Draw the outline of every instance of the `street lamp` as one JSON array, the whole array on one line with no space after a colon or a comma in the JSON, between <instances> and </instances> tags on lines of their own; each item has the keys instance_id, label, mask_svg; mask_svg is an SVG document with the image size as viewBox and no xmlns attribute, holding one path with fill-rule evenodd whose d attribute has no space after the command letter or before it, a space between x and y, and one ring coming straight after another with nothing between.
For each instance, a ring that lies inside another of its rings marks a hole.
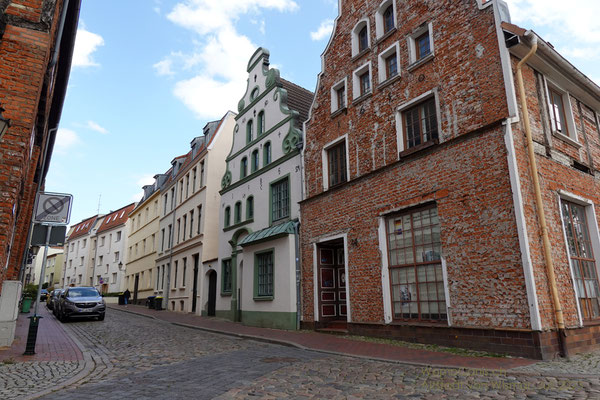
<instances>
[{"instance_id":1,"label":"street lamp","mask_svg":"<svg viewBox=\"0 0 600 400\"><path fill-rule=\"evenodd\" d=\"M4 118L1 113L5 111L5 109L0 106L0 140L2 139L4 135L7 131L10 126L10 119Z\"/></svg>"},{"instance_id":2,"label":"street lamp","mask_svg":"<svg viewBox=\"0 0 600 400\"><path fill-rule=\"evenodd\" d=\"M118 266L119 270L122 270L123 268L123 263L122 262L123 261L119 262Z\"/></svg>"}]
</instances>

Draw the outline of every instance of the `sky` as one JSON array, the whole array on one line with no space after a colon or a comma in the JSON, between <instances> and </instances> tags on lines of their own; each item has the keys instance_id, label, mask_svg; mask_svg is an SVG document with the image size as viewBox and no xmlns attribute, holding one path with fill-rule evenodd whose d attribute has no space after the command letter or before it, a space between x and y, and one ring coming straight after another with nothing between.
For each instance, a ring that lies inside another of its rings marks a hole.
<instances>
[{"instance_id":1,"label":"sky","mask_svg":"<svg viewBox=\"0 0 600 400\"><path fill-rule=\"evenodd\" d=\"M237 104L246 89L247 61L258 47L266 47L271 53L271 66L279 69L282 77L314 92L321 67L321 55L327 45L338 9L338 0L83 0L69 85L46 185L46 191L74 194L71 225L98 213L107 213L142 199L142 186L153 183L153 175L167 171L174 157L188 153L191 139L201 135L205 123L221 118L228 110L237 111ZM532 30L549 42L574 65L594 81L600 84L600 0L508 0L513 23Z\"/></svg>"}]
</instances>

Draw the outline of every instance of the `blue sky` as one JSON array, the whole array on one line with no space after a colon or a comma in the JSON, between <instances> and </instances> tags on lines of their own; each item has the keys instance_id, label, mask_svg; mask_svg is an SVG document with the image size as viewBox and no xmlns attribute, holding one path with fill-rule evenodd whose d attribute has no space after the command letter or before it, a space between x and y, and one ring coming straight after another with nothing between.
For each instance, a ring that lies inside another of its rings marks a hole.
<instances>
[{"instance_id":1,"label":"blue sky","mask_svg":"<svg viewBox=\"0 0 600 400\"><path fill-rule=\"evenodd\" d=\"M173 158L188 152L190 141L201 133L206 122L218 119L229 110L234 110L245 89L247 61L257 47L267 47L271 53L271 64L280 69L282 76L314 92L321 61L320 56L328 42L333 20L337 15L337 0L83 0L74 60L58 136L46 185L46 191L72 193L74 197L71 225L97 213L100 195L100 213L106 213L140 199L142 186L153 182L152 176L168 169ZM514 23L534 30L552 44L578 68L596 81L600 82L600 5L597 0L509 0Z\"/></svg>"}]
</instances>

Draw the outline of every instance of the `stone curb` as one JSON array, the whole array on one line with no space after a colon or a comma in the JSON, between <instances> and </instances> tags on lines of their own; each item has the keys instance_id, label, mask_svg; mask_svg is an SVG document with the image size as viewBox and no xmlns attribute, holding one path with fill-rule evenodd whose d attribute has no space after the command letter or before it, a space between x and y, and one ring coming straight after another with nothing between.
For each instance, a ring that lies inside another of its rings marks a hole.
<instances>
[{"instance_id":1,"label":"stone curb","mask_svg":"<svg viewBox=\"0 0 600 400\"><path fill-rule=\"evenodd\" d=\"M404 365L414 367L425 367L429 369L456 369L464 371L480 371L484 369L480 368L472 368L461 366L451 366L386 359L327 350L315 349L304 346L297 343L280 339L274 339L239 333L223 331L215 329L175 322L170 322L159 318L134 311L111 307L111 309L144 317L168 323L174 325L234 337L242 338L266 343L283 345L309 351L333 355L357 358L368 360ZM518 371L510 369L505 370L489 369L485 369L492 374L503 375L514 375L534 377L549 377L565 379L579 379L598 378L598 375L588 374L562 374Z\"/></svg>"}]
</instances>

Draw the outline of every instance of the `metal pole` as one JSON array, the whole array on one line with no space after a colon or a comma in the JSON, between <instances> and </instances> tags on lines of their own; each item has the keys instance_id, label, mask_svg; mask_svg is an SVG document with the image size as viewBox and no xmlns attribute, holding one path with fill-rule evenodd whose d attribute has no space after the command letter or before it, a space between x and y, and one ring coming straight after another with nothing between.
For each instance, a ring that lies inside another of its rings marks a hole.
<instances>
[{"instance_id":1,"label":"metal pole","mask_svg":"<svg viewBox=\"0 0 600 400\"><path fill-rule=\"evenodd\" d=\"M35 354L35 347L37 339L37 334L40 316L38 314L38 309L44 278L51 233L52 229L52 225L48 225L47 228L45 244L41 270L37 294L35 301L34 315L30 318L30 322L27 340L24 355L31 355Z\"/></svg>"}]
</instances>

